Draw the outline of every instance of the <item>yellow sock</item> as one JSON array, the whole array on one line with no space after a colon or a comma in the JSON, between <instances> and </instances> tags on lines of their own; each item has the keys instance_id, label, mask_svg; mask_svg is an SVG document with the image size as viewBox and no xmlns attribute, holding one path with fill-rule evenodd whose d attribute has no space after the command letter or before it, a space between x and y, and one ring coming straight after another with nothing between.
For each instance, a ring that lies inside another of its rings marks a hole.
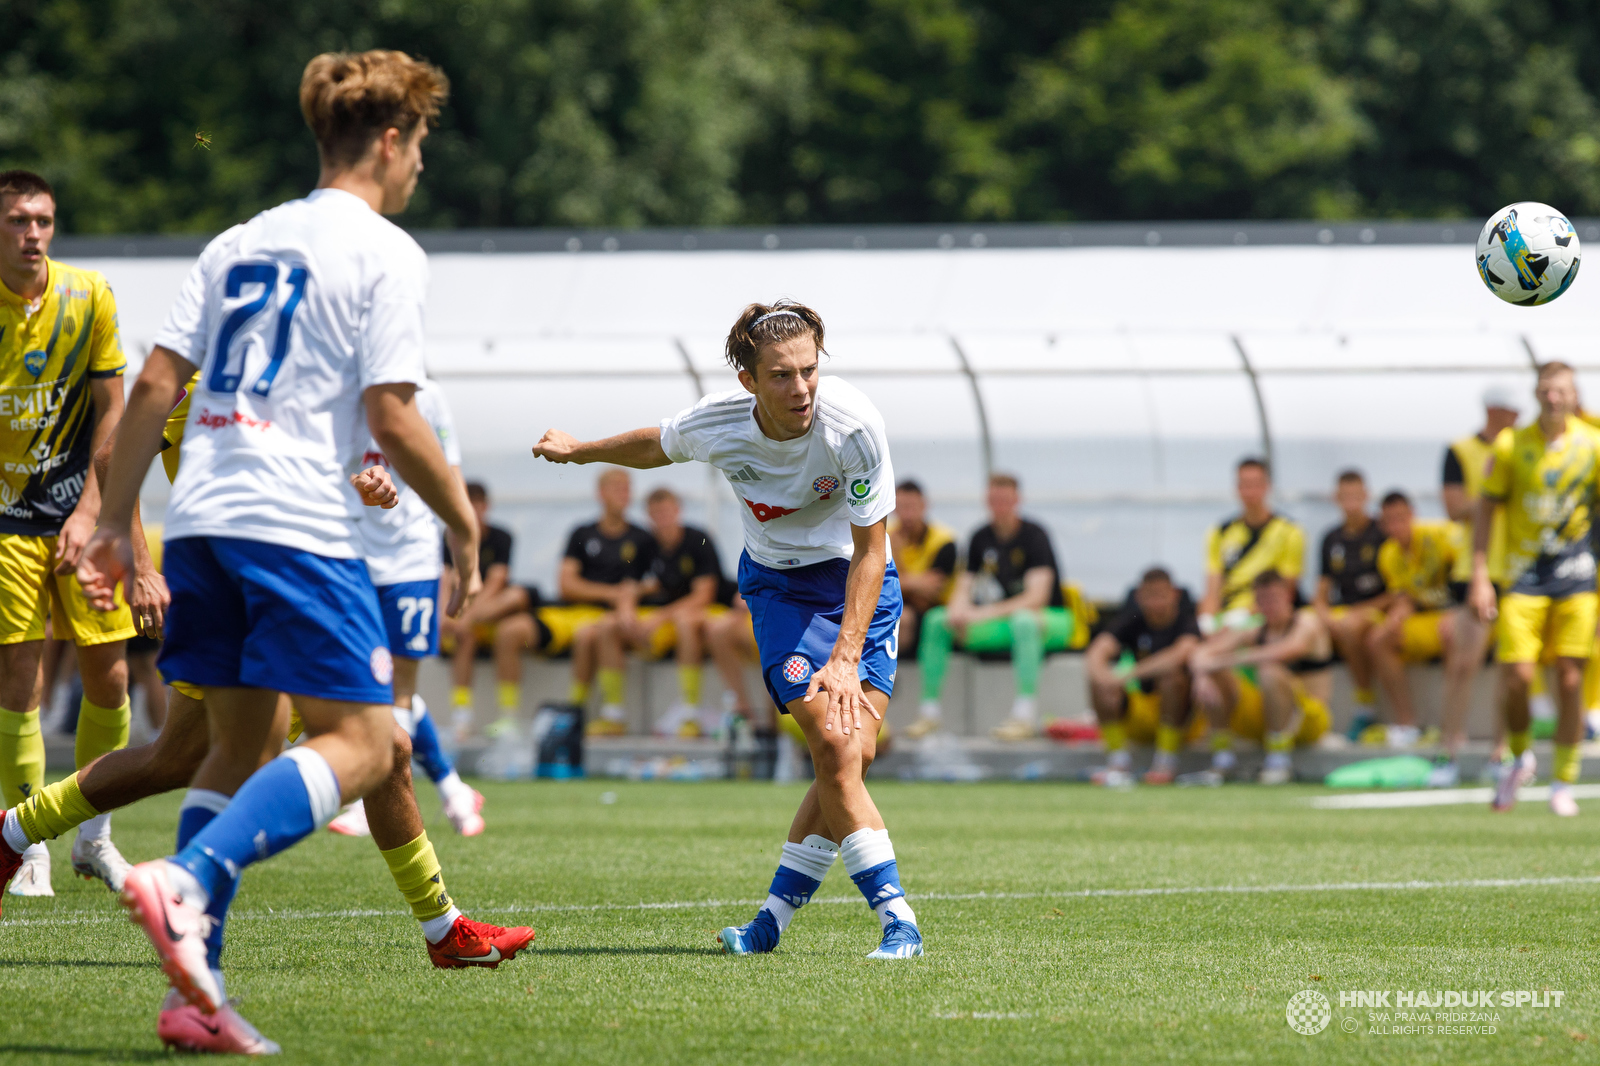
<instances>
[{"instance_id":1,"label":"yellow sock","mask_svg":"<svg viewBox=\"0 0 1600 1066\"><path fill-rule=\"evenodd\" d=\"M1233 738L1230 730L1220 729L1213 732L1210 743L1212 752L1231 750Z\"/></svg>"},{"instance_id":2,"label":"yellow sock","mask_svg":"<svg viewBox=\"0 0 1600 1066\"><path fill-rule=\"evenodd\" d=\"M1530 742L1530 730L1508 731L1506 736L1509 750L1514 757L1519 757L1528 749Z\"/></svg>"},{"instance_id":3,"label":"yellow sock","mask_svg":"<svg viewBox=\"0 0 1600 1066\"><path fill-rule=\"evenodd\" d=\"M1577 745L1554 744L1553 779L1574 784L1579 778L1581 758Z\"/></svg>"},{"instance_id":4,"label":"yellow sock","mask_svg":"<svg viewBox=\"0 0 1600 1066\"><path fill-rule=\"evenodd\" d=\"M569 702L581 705L587 705L591 689L591 683L575 680L571 682L569 690Z\"/></svg>"},{"instance_id":5,"label":"yellow sock","mask_svg":"<svg viewBox=\"0 0 1600 1066\"><path fill-rule=\"evenodd\" d=\"M1354 690L1353 697L1355 702L1364 707L1372 707L1376 701L1376 693L1374 689L1370 688L1358 688Z\"/></svg>"},{"instance_id":6,"label":"yellow sock","mask_svg":"<svg viewBox=\"0 0 1600 1066\"><path fill-rule=\"evenodd\" d=\"M679 665L678 670L678 676L681 694L684 701L691 706L699 706L702 686L702 669L699 664L692 665Z\"/></svg>"},{"instance_id":7,"label":"yellow sock","mask_svg":"<svg viewBox=\"0 0 1600 1066\"><path fill-rule=\"evenodd\" d=\"M500 682L497 687L498 706L502 714L514 712L520 708L521 702L521 684L514 682Z\"/></svg>"},{"instance_id":8,"label":"yellow sock","mask_svg":"<svg viewBox=\"0 0 1600 1066\"><path fill-rule=\"evenodd\" d=\"M603 668L598 671L598 681L602 696L603 702L609 705L620 705L624 702L625 684L625 677L622 670L613 668Z\"/></svg>"},{"instance_id":9,"label":"yellow sock","mask_svg":"<svg viewBox=\"0 0 1600 1066\"><path fill-rule=\"evenodd\" d=\"M1178 727L1163 723L1158 726L1156 737L1156 746L1158 751L1169 753L1176 753L1180 750L1184 733L1182 729Z\"/></svg>"},{"instance_id":10,"label":"yellow sock","mask_svg":"<svg viewBox=\"0 0 1600 1066\"><path fill-rule=\"evenodd\" d=\"M410 906L415 917L424 922L443 916L450 910L453 904L443 884L441 867L425 831L424 832L412 841L395 849L380 851L402 895Z\"/></svg>"},{"instance_id":11,"label":"yellow sock","mask_svg":"<svg viewBox=\"0 0 1600 1066\"><path fill-rule=\"evenodd\" d=\"M14 806L43 787L45 756L38 711L16 712L0 709L0 795L8 808Z\"/></svg>"},{"instance_id":12,"label":"yellow sock","mask_svg":"<svg viewBox=\"0 0 1600 1066\"><path fill-rule=\"evenodd\" d=\"M1293 745L1294 734L1289 732L1268 733L1265 738L1265 750L1272 752L1287 752L1291 750Z\"/></svg>"},{"instance_id":13,"label":"yellow sock","mask_svg":"<svg viewBox=\"0 0 1600 1066\"><path fill-rule=\"evenodd\" d=\"M471 686L457 685L452 688L452 708L471 708L473 701L473 694Z\"/></svg>"},{"instance_id":14,"label":"yellow sock","mask_svg":"<svg viewBox=\"0 0 1600 1066\"><path fill-rule=\"evenodd\" d=\"M1110 753L1122 750L1126 747L1126 730L1124 724L1118 721L1101 724L1100 730L1106 751Z\"/></svg>"},{"instance_id":15,"label":"yellow sock","mask_svg":"<svg viewBox=\"0 0 1600 1066\"><path fill-rule=\"evenodd\" d=\"M75 740L75 768L82 769L91 761L109 752L125 747L128 742L131 717L131 702L126 696L121 705L115 708L104 708L92 703L86 698L81 700Z\"/></svg>"},{"instance_id":16,"label":"yellow sock","mask_svg":"<svg viewBox=\"0 0 1600 1066\"><path fill-rule=\"evenodd\" d=\"M78 785L78 774L74 774L40 789L16 807L19 821L30 842L36 843L58 837L100 813L84 797Z\"/></svg>"}]
</instances>

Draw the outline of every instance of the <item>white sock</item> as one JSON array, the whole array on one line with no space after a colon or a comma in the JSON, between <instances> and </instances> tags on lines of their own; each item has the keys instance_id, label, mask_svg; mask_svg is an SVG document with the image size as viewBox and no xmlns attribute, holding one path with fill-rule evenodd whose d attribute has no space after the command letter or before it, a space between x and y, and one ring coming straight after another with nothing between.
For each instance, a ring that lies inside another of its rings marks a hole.
<instances>
[{"instance_id":1,"label":"white sock","mask_svg":"<svg viewBox=\"0 0 1600 1066\"><path fill-rule=\"evenodd\" d=\"M32 860L42 860L47 863L50 861L50 854L45 844L41 842L29 844L23 851L23 857L25 861Z\"/></svg>"},{"instance_id":2,"label":"white sock","mask_svg":"<svg viewBox=\"0 0 1600 1066\"><path fill-rule=\"evenodd\" d=\"M435 784L442 802L449 803L454 797L471 792L470 787L465 785L456 770L452 769L449 774L442 778Z\"/></svg>"},{"instance_id":3,"label":"white sock","mask_svg":"<svg viewBox=\"0 0 1600 1066\"><path fill-rule=\"evenodd\" d=\"M1155 754L1152 763L1152 769L1167 771L1175 767L1178 761L1177 753L1158 750Z\"/></svg>"},{"instance_id":4,"label":"white sock","mask_svg":"<svg viewBox=\"0 0 1600 1066\"><path fill-rule=\"evenodd\" d=\"M781 932L785 931L797 912L798 908L779 897L770 893L761 909L771 912Z\"/></svg>"},{"instance_id":5,"label":"white sock","mask_svg":"<svg viewBox=\"0 0 1600 1066\"><path fill-rule=\"evenodd\" d=\"M12 849L20 854L29 847L31 843L21 825L16 809L12 808L6 812L3 823L3 827L0 831L5 841Z\"/></svg>"},{"instance_id":6,"label":"white sock","mask_svg":"<svg viewBox=\"0 0 1600 1066\"><path fill-rule=\"evenodd\" d=\"M879 917L881 926L886 929L892 919L897 918L914 926L917 925L915 914L905 897L901 896L880 905L874 909L874 913Z\"/></svg>"},{"instance_id":7,"label":"white sock","mask_svg":"<svg viewBox=\"0 0 1600 1066\"><path fill-rule=\"evenodd\" d=\"M1108 766L1113 769L1122 770L1127 770L1131 762L1131 754L1125 749L1118 749L1108 753Z\"/></svg>"},{"instance_id":8,"label":"white sock","mask_svg":"<svg viewBox=\"0 0 1600 1066\"><path fill-rule=\"evenodd\" d=\"M1265 769L1283 769L1288 768L1292 765L1289 752L1273 751L1266 754L1264 761Z\"/></svg>"},{"instance_id":9,"label":"white sock","mask_svg":"<svg viewBox=\"0 0 1600 1066\"><path fill-rule=\"evenodd\" d=\"M226 995L224 977L221 969L212 969L211 973L215 981L220 996L226 1001Z\"/></svg>"},{"instance_id":10,"label":"white sock","mask_svg":"<svg viewBox=\"0 0 1600 1066\"><path fill-rule=\"evenodd\" d=\"M341 795L338 780L327 760L314 749L302 746L290 749L281 756L295 762L305 788L315 825L320 827L325 824L339 812Z\"/></svg>"},{"instance_id":11,"label":"white sock","mask_svg":"<svg viewBox=\"0 0 1600 1066\"><path fill-rule=\"evenodd\" d=\"M209 902L209 894L187 868L168 859L166 873L170 884L183 902L203 912Z\"/></svg>"},{"instance_id":12,"label":"white sock","mask_svg":"<svg viewBox=\"0 0 1600 1066\"><path fill-rule=\"evenodd\" d=\"M418 721L421 715L415 708L404 708L394 704L392 711L395 721L406 731L407 735L414 738Z\"/></svg>"},{"instance_id":13,"label":"white sock","mask_svg":"<svg viewBox=\"0 0 1600 1066\"><path fill-rule=\"evenodd\" d=\"M919 706L919 712L921 717L925 719L938 720L942 718L942 707L939 701L930 699L923 699Z\"/></svg>"},{"instance_id":14,"label":"white sock","mask_svg":"<svg viewBox=\"0 0 1600 1066\"><path fill-rule=\"evenodd\" d=\"M1212 769L1219 771L1226 771L1232 769L1237 761L1231 749L1221 749L1213 752L1212 761Z\"/></svg>"},{"instance_id":15,"label":"white sock","mask_svg":"<svg viewBox=\"0 0 1600 1066\"><path fill-rule=\"evenodd\" d=\"M1028 696L1018 695L1014 702L1011 713L1013 719L1031 724L1036 723L1038 715L1036 698L1030 695Z\"/></svg>"},{"instance_id":16,"label":"white sock","mask_svg":"<svg viewBox=\"0 0 1600 1066\"><path fill-rule=\"evenodd\" d=\"M448 934L458 918L462 917L462 912L453 904L447 913L436 918L420 922L426 939L431 943L437 943Z\"/></svg>"},{"instance_id":17,"label":"white sock","mask_svg":"<svg viewBox=\"0 0 1600 1066\"><path fill-rule=\"evenodd\" d=\"M95 816L81 823L78 828L78 838L89 841L101 841L109 839L111 814L107 812Z\"/></svg>"},{"instance_id":18,"label":"white sock","mask_svg":"<svg viewBox=\"0 0 1600 1066\"><path fill-rule=\"evenodd\" d=\"M809 835L800 843L784 842L780 863L821 883L839 855L839 846L819 835Z\"/></svg>"},{"instance_id":19,"label":"white sock","mask_svg":"<svg viewBox=\"0 0 1600 1066\"><path fill-rule=\"evenodd\" d=\"M895 859L893 847L886 829L874 830L863 828L849 835L840 843L840 857L844 860L846 872L851 876Z\"/></svg>"},{"instance_id":20,"label":"white sock","mask_svg":"<svg viewBox=\"0 0 1600 1066\"><path fill-rule=\"evenodd\" d=\"M600 716L607 720L615 722L626 722L626 709L620 705L614 704L603 704L600 710Z\"/></svg>"}]
</instances>

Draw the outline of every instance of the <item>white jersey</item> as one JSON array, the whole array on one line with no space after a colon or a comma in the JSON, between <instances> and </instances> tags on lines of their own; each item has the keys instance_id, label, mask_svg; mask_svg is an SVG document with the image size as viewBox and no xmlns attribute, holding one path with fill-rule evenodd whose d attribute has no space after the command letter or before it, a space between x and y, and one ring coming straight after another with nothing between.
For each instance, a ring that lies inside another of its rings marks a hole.
<instances>
[{"instance_id":1,"label":"white jersey","mask_svg":"<svg viewBox=\"0 0 1600 1066\"><path fill-rule=\"evenodd\" d=\"M851 525L867 526L886 518L894 509L894 477L882 417L863 393L839 378L825 377L818 384L812 428L804 437L780 442L765 436L755 420L755 397L743 390L708 396L697 405L661 423L662 449L675 463L696 460L709 463L722 472L741 501L746 551L753 561L769 567L786 569L854 555Z\"/></svg>"},{"instance_id":2,"label":"white jersey","mask_svg":"<svg viewBox=\"0 0 1600 1066\"><path fill-rule=\"evenodd\" d=\"M372 584L379 587L407 582L437 580L443 571L440 544L442 525L416 491L410 489L389 463L363 422L357 424L364 444L354 466L347 471L352 474L376 464L388 468L399 494L399 502L391 509L364 507L358 526ZM459 466L462 461L450 411L438 384L425 380L416 393L417 410L432 429L451 467Z\"/></svg>"},{"instance_id":3,"label":"white jersey","mask_svg":"<svg viewBox=\"0 0 1600 1066\"><path fill-rule=\"evenodd\" d=\"M362 391L375 384L424 382L423 311L427 278L426 256L414 240L351 193L321 188L306 197L269 210L213 239L199 258L155 340L202 369L184 431L180 468L167 510L165 537L220 536L267 542L334 558L357 558L363 553L356 528L364 507L346 479L354 451L359 459Z\"/></svg>"}]
</instances>

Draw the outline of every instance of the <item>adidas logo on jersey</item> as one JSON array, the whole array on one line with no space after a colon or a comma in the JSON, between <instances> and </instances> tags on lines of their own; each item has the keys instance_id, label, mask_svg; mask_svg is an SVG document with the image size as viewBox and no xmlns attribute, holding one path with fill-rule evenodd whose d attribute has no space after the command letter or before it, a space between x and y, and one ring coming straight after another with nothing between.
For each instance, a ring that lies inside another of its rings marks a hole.
<instances>
[{"instance_id":1,"label":"adidas logo on jersey","mask_svg":"<svg viewBox=\"0 0 1600 1066\"><path fill-rule=\"evenodd\" d=\"M761 481L760 477L752 468L748 463L739 470L735 472L727 474L728 480L747 483L753 483Z\"/></svg>"}]
</instances>

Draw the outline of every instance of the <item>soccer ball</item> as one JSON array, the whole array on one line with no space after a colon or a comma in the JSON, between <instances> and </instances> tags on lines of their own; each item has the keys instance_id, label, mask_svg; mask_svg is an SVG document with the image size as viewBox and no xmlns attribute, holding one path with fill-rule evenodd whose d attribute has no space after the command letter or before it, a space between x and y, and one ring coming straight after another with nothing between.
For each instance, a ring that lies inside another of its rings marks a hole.
<instances>
[{"instance_id":1,"label":"soccer ball","mask_svg":"<svg viewBox=\"0 0 1600 1066\"><path fill-rule=\"evenodd\" d=\"M1566 291L1577 275L1581 256L1580 242L1570 221L1556 209L1538 202L1518 202L1500 210L1489 219L1476 242L1476 260L1480 276L1493 294L1512 304L1531 306L1549 303Z\"/></svg>"}]
</instances>

